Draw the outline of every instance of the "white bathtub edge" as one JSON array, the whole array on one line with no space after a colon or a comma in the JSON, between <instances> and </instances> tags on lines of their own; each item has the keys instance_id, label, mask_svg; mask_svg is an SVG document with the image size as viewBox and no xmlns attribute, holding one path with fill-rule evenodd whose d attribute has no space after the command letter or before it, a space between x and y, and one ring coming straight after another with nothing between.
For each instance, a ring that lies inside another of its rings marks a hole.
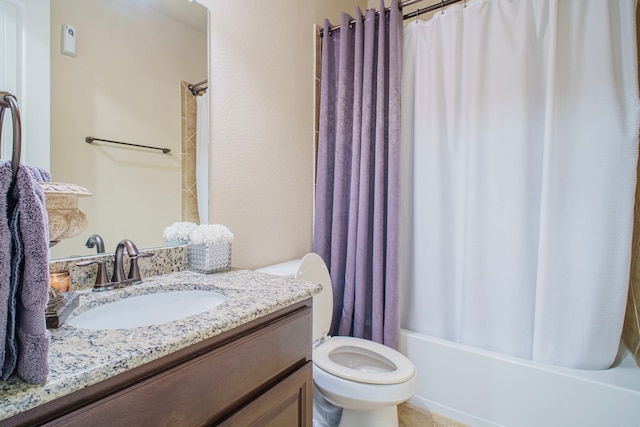
<instances>
[{"instance_id":1,"label":"white bathtub edge","mask_svg":"<svg viewBox=\"0 0 640 427\"><path fill-rule=\"evenodd\" d=\"M604 425L622 427L640 427L640 392L608 384L571 374L571 370L555 370L519 359L500 356L423 335L410 331L402 330L399 350L412 360L418 370L419 390L409 402L473 427L518 427L561 426L600 427Z\"/></svg>"}]
</instances>

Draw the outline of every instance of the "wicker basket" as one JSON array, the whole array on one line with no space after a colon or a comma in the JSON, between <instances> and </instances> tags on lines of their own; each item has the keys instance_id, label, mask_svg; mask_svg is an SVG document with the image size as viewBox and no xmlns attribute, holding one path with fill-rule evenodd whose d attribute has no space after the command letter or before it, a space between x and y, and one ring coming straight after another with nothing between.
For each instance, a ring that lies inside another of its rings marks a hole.
<instances>
[{"instance_id":1,"label":"wicker basket","mask_svg":"<svg viewBox=\"0 0 640 427\"><path fill-rule=\"evenodd\" d=\"M227 271L231 268L231 243L205 243L201 244L192 244L188 245L188 265L190 270L206 273L211 273Z\"/></svg>"}]
</instances>

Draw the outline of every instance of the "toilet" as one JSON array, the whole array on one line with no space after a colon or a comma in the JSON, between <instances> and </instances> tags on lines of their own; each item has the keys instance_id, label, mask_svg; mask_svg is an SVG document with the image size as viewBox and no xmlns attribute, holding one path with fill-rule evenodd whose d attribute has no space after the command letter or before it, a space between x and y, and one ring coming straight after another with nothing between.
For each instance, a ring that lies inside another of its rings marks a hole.
<instances>
[{"instance_id":1,"label":"toilet","mask_svg":"<svg viewBox=\"0 0 640 427\"><path fill-rule=\"evenodd\" d=\"M394 349L372 341L353 337L328 336L333 310L333 294L329 272L323 260L318 254L309 253L301 260L295 260L262 268L255 271L284 276L323 284L323 291L313 297L313 333L314 347L312 352L313 366L314 392L318 392L330 403L343 409L339 427L398 427L397 405L409 399L417 390L417 381L416 368L408 358ZM314 414L314 427L316 424L316 414Z\"/></svg>"}]
</instances>

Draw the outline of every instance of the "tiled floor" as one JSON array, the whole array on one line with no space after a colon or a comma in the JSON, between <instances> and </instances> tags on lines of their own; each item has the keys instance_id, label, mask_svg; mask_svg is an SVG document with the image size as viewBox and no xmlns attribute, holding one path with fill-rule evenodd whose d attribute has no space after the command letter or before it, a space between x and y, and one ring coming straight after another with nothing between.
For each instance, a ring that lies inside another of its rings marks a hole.
<instances>
[{"instance_id":1,"label":"tiled floor","mask_svg":"<svg viewBox=\"0 0 640 427\"><path fill-rule=\"evenodd\" d=\"M452 420L413 405L409 403L405 403L398 406L399 427L467 427L466 425Z\"/></svg>"}]
</instances>

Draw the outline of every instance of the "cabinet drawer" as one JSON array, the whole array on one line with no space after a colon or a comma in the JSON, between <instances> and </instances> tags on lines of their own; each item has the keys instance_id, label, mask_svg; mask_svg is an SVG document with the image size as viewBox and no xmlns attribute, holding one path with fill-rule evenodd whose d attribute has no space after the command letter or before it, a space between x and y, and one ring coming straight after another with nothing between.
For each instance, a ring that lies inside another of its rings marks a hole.
<instances>
[{"instance_id":1,"label":"cabinet drawer","mask_svg":"<svg viewBox=\"0 0 640 427\"><path fill-rule=\"evenodd\" d=\"M209 424L229 414L264 391L293 368L301 366L310 359L311 347L311 310L307 308L273 322L173 368L164 371L58 419L47 425L84 426L142 425L157 426L189 426Z\"/></svg>"}]
</instances>

